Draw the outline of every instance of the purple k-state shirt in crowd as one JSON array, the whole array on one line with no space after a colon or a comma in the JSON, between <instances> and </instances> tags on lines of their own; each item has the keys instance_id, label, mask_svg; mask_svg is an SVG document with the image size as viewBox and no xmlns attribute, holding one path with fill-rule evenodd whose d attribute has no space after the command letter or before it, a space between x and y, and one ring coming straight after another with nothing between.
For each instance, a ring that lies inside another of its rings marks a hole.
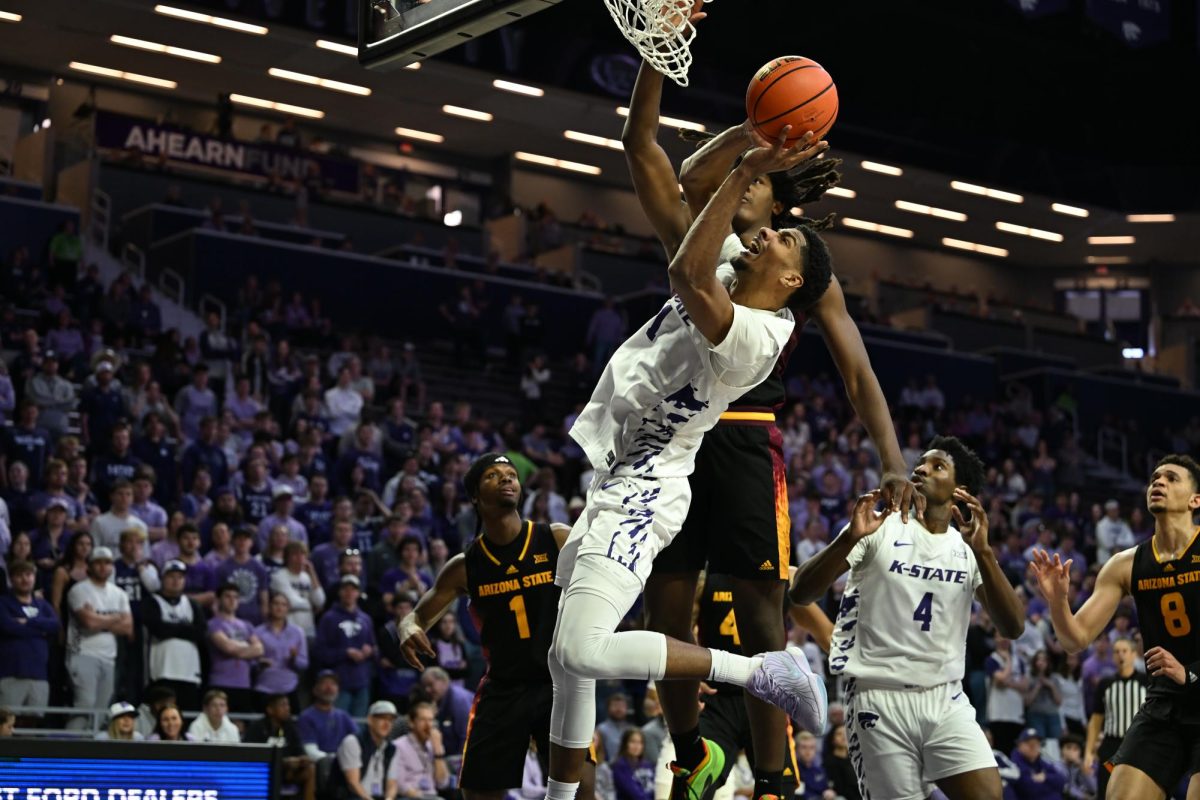
<instances>
[{"instance_id":1,"label":"purple k-state shirt in crowd","mask_svg":"<svg viewBox=\"0 0 1200 800\"><path fill-rule=\"evenodd\" d=\"M288 621L278 634L267 624L259 625L254 632L263 644L264 652L254 685L256 691L267 694L287 694L295 690L299 682L299 675L307 669L309 662L306 637L302 629ZM260 666L269 661L269 666ZM293 649L297 655L292 657Z\"/></svg>"},{"instance_id":2,"label":"purple k-state shirt in crowd","mask_svg":"<svg viewBox=\"0 0 1200 800\"><path fill-rule=\"evenodd\" d=\"M336 670L341 690L356 690L369 686L372 678L375 656L357 663L350 659L345 650L351 648L360 648L367 643L377 652L375 636L370 618L359 609L347 610L339 604L328 610L319 623L315 646L318 666Z\"/></svg>"}]
</instances>

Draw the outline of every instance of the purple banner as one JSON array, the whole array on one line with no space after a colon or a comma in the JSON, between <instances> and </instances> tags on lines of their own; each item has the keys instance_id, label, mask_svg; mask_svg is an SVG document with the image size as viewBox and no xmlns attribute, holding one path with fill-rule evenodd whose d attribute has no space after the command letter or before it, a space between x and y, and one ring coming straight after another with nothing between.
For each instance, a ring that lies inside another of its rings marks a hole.
<instances>
[{"instance_id":1,"label":"purple banner","mask_svg":"<svg viewBox=\"0 0 1200 800\"><path fill-rule=\"evenodd\" d=\"M1024 16L1028 18L1037 18L1064 12L1070 8L1070 0L1007 0L1008 4L1016 9Z\"/></svg>"},{"instance_id":2,"label":"purple banner","mask_svg":"<svg viewBox=\"0 0 1200 800\"><path fill-rule=\"evenodd\" d=\"M1127 47L1138 48L1160 44L1169 38L1171 10L1170 0L1087 0L1087 14L1094 23L1122 41Z\"/></svg>"},{"instance_id":3,"label":"purple banner","mask_svg":"<svg viewBox=\"0 0 1200 800\"><path fill-rule=\"evenodd\" d=\"M354 194L359 194L359 166L357 162L267 143L247 142L220 138L131 116L101 111L95 115L96 144L98 148L124 152L140 152L150 157L226 171L277 179L285 183L302 182L313 176L314 165L324 187L329 190Z\"/></svg>"}]
</instances>

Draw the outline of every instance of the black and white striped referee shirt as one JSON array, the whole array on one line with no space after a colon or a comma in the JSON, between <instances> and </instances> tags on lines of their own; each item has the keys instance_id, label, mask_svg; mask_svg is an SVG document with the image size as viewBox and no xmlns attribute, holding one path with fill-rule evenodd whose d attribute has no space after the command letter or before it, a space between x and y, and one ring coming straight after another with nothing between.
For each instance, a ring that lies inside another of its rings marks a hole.
<instances>
[{"instance_id":1,"label":"black and white striped referee shirt","mask_svg":"<svg viewBox=\"0 0 1200 800\"><path fill-rule=\"evenodd\" d=\"M1145 674L1135 671L1129 678L1122 678L1116 675L1104 678L1097 686L1093 713L1100 714L1104 716L1103 731L1105 737L1122 738L1132 724L1133 718L1144 702L1147 693L1148 679Z\"/></svg>"}]
</instances>

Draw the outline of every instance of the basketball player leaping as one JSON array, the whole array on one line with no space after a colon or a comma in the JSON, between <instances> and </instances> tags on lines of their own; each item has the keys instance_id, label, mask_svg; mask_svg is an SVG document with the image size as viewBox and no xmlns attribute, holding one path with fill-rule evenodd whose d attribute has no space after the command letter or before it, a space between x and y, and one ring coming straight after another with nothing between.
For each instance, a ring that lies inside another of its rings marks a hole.
<instances>
[{"instance_id":1,"label":"basketball player leaping","mask_svg":"<svg viewBox=\"0 0 1200 800\"><path fill-rule=\"evenodd\" d=\"M987 608L1000 634L1013 640L1024 630L1023 606L989 546L987 514L974 496L984 481L984 468L978 457L955 437L935 437L915 467L912 478L926 499L923 523L873 511L880 492L871 492L858 499L849 526L825 549L799 567L790 593L795 603L811 602L822 595L841 573L851 570L834 628L830 659L831 672L846 676L847 733L850 757L863 797L893 800L924 800L936 785L952 800L1001 800L1002 786L996 761L961 684L965 672L966 638L974 598ZM956 505L964 502L971 516L966 520Z\"/></svg>"},{"instance_id":2,"label":"basketball player leaping","mask_svg":"<svg viewBox=\"0 0 1200 800\"><path fill-rule=\"evenodd\" d=\"M803 322L799 319L793 335L766 380L736 399L700 448L691 482L694 501L679 536L658 558L646 588L648 628L690 642L691 622L677 611L691 601L701 569L723 573L734 579L741 646L749 654L779 649L786 639L780 610L787 582L791 543L782 437L773 419L786 400L783 376ZM674 256L693 219L752 140L745 124L718 134L685 162L679 179L657 139L663 76L643 63L634 88L622 141L638 198L670 258ZM886 402L836 276L828 290L806 314L816 322L844 382L848 397L881 455L884 497L906 519L914 496ZM825 223L792 218L790 208L818 200L838 179L836 158L809 162L790 172L762 176L750 185L728 221L724 254L735 253L763 227L798 227L810 251L828 260L828 249L816 230ZM659 686L659 696L676 751L674 800L695 800L709 796L719 784L724 753L709 753L710 744L701 738L695 703L696 684L677 682ZM786 720L778 710L746 694L746 704L754 739L755 799L783 795L782 769L787 751ZM680 200L680 182L687 202Z\"/></svg>"},{"instance_id":3,"label":"basketball player leaping","mask_svg":"<svg viewBox=\"0 0 1200 800\"><path fill-rule=\"evenodd\" d=\"M462 553L448 561L412 612L401 622L401 649L412 667L423 669L420 654L437 657L425 635L460 596L470 596L471 610L479 630L489 666L476 694L464 747L459 783L467 800L500 800L511 787L520 785L531 736L544 767L555 746L548 742L553 691L547 661L561 590L553 582L559 552L570 530L565 524L535 524L519 514L521 489L517 471L506 456L490 452L475 460L464 477L464 487L480 518L481 533ZM592 770L588 768L580 800L592 800Z\"/></svg>"},{"instance_id":4,"label":"basketball player leaping","mask_svg":"<svg viewBox=\"0 0 1200 800\"><path fill-rule=\"evenodd\" d=\"M1074 615L1068 601L1071 561L1062 564L1059 556L1037 551L1031 568L1050 609L1051 619L1058 640L1068 652L1078 652L1089 646L1106 628L1124 595L1133 596L1145 647L1145 663L1151 680L1145 701L1108 764L1113 767L1107 791L1108 800L1152 800L1170 795L1186 773L1193 772L1186 799L1200 800L1200 631L1193 629L1193 618L1200 624L1200 544L1194 518L1200 507L1200 464L1188 455L1168 455L1157 464L1146 490L1147 507L1156 522L1152 538L1135 547L1117 553L1102 566L1092 595Z\"/></svg>"},{"instance_id":5,"label":"basketball player leaping","mask_svg":"<svg viewBox=\"0 0 1200 800\"><path fill-rule=\"evenodd\" d=\"M787 128L777 141L750 149L695 221L671 263L668 272L675 295L615 352L602 374L591 399L570 431L596 470L583 515L576 523L559 562L558 583L565 585L550 663L556 689L550 741L573 750L577 760L590 742L595 724L594 679L715 680L740 685L761 699L781 706L808 729L822 730L826 711L823 684L811 673L802 652L796 649L750 658L701 647L651 631L613 632L641 593L655 557L679 531L692 500L688 480L700 442L732 401L769 374L794 329L793 309L801 312L819 299L829 285L829 265L795 227L777 231L765 227L731 262L714 270L733 214L753 181L765 174L789 169L813 159L828 148L808 135L793 148L785 147ZM553 759L548 789L551 800L572 800L579 763ZM678 612L690 619L691 597Z\"/></svg>"}]
</instances>

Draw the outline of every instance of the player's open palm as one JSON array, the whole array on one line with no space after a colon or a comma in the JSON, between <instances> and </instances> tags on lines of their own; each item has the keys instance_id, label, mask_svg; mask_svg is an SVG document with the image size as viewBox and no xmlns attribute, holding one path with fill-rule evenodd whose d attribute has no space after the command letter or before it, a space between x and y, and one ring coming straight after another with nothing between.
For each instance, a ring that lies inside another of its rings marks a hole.
<instances>
[{"instance_id":1,"label":"player's open palm","mask_svg":"<svg viewBox=\"0 0 1200 800\"><path fill-rule=\"evenodd\" d=\"M989 547L988 539L989 521L986 513L978 499L959 486L954 492L954 500L965 504L970 514L969 518L964 516L957 505L952 506L951 512L955 522L964 540L975 554L980 554Z\"/></svg>"},{"instance_id":2,"label":"player's open palm","mask_svg":"<svg viewBox=\"0 0 1200 800\"><path fill-rule=\"evenodd\" d=\"M1045 599L1050 600L1062 599L1067 596L1070 584L1070 568L1072 560L1063 563L1058 553L1052 556L1043 549L1034 549L1034 558L1029 568L1039 590Z\"/></svg>"},{"instance_id":3,"label":"player's open palm","mask_svg":"<svg viewBox=\"0 0 1200 800\"><path fill-rule=\"evenodd\" d=\"M425 655L432 659L436 659L437 655L423 630L416 628L401 644L401 651L408 664L419 671L423 671L425 665L421 660L421 656Z\"/></svg>"},{"instance_id":4,"label":"player's open palm","mask_svg":"<svg viewBox=\"0 0 1200 800\"><path fill-rule=\"evenodd\" d=\"M855 542L875 533L881 526L886 518L891 515L893 508L889 505L884 507L883 511L879 512L875 510L881 499L883 493L879 490L874 490L859 497L856 502L850 525L849 533Z\"/></svg>"},{"instance_id":5,"label":"player's open palm","mask_svg":"<svg viewBox=\"0 0 1200 800\"><path fill-rule=\"evenodd\" d=\"M747 151L743 157L741 164L758 175L788 171L816 157L828 149L828 143L824 140L816 141L812 132L807 132L793 146L788 146L787 142L792 129L790 125L785 125L780 131L778 137L773 141L766 139L756 132L751 133L757 146Z\"/></svg>"}]
</instances>

